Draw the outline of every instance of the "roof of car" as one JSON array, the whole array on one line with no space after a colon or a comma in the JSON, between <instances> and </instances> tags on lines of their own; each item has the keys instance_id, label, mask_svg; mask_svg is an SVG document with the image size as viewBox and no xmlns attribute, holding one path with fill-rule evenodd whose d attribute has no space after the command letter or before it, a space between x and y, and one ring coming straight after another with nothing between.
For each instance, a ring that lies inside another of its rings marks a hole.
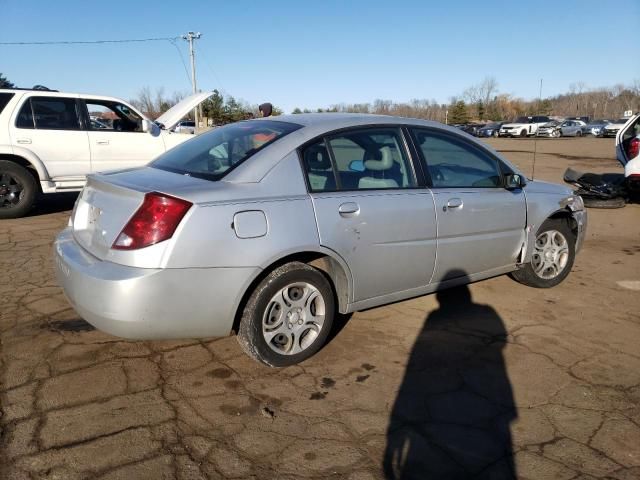
<instances>
[{"instance_id":1,"label":"roof of car","mask_svg":"<svg viewBox=\"0 0 640 480\"><path fill-rule=\"evenodd\" d=\"M437 126L443 126L437 122L411 118L384 115L355 113L308 113L306 114L292 114L268 117L267 118L271 120L282 121L299 124L307 127L312 126L332 126L343 123L350 125L365 124L392 124L415 123Z\"/></svg>"},{"instance_id":2,"label":"roof of car","mask_svg":"<svg viewBox=\"0 0 640 480\"><path fill-rule=\"evenodd\" d=\"M97 100L105 100L129 103L124 100L116 97L101 95L67 92L62 92L55 90L27 89L0 89L0 92L5 93L27 93L30 95L57 97L65 97L78 98L78 97Z\"/></svg>"}]
</instances>

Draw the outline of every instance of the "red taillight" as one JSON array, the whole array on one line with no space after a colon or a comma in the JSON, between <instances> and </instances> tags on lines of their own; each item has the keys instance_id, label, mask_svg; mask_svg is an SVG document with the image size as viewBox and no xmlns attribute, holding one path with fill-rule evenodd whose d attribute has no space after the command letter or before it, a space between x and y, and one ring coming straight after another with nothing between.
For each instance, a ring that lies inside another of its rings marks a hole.
<instances>
[{"instance_id":1,"label":"red taillight","mask_svg":"<svg viewBox=\"0 0 640 480\"><path fill-rule=\"evenodd\" d=\"M627 156L630 161L640 154L640 141L637 137L632 139L631 139L628 145L627 150Z\"/></svg>"},{"instance_id":2,"label":"red taillight","mask_svg":"<svg viewBox=\"0 0 640 480\"><path fill-rule=\"evenodd\" d=\"M184 216L192 205L190 202L156 192L146 193L143 202L113 243L112 248L120 250L132 250L149 246L171 238L177 227Z\"/></svg>"}]
</instances>

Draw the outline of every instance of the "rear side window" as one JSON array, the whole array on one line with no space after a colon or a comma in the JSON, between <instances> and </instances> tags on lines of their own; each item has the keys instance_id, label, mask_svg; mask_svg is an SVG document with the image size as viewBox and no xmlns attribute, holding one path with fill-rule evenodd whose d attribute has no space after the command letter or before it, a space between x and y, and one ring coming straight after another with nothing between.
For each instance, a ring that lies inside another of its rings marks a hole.
<instances>
[{"instance_id":1,"label":"rear side window","mask_svg":"<svg viewBox=\"0 0 640 480\"><path fill-rule=\"evenodd\" d=\"M412 131L416 144L421 151L426 162L427 170L434 188L496 188L502 186L502 179L500 169L496 159L483 152L463 139L433 131L416 129Z\"/></svg>"},{"instance_id":2,"label":"rear side window","mask_svg":"<svg viewBox=\"0 0 640 480\"><path fill-rule=\"evenodd\" d=\"M334 191L339 190L343 191L411 188L416 186L415 176L405 150L399 128L373 128L349 131L328 137L306 147L301 153L303 164L311 192Z\"/></svg>"},{"instance_id":3,"label":"rear side window","mask_svg":"<svg viewBox=\"0 0 640 480\"><path fill-rule=\"evenodd\" d=\"M0 113L2 113L2 112L8 103L14 95L13 93L0 93Z\"/></svg>"},{"instance_id":4,"label":"rear side window","mask_svg":"<svg viewBox=\"0 0 640 480\"><path fill-rule=\"evenodd\" d=\"M72 98L52 97L30 97L23 105L18 115L16 126L19 128L34 128L38 129L55 130L80 130L80 124L76 100Z\"/></svg>"},{"instance_id":5,"label":"rear side window","mask_svg":"<svg viewBox=\"0 0 640 480\"><path fill-rule=\"evenodd\" d=\"M297 130L302 127L296 124L269 120L254 120L241 122L228 125L198 136L168 151L151 164L152 167L209 180L217 180L223 177L227 172L267 146L293 131Z\"/></svg>"}]
</instances>

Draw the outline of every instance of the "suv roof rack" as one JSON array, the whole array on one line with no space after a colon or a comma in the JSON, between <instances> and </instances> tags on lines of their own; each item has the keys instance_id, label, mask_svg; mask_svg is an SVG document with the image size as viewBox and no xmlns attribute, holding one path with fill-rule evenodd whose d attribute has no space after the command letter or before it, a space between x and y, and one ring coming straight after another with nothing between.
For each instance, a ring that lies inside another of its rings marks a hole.
<instances>
[{"instance_id":1,"label":"suv roof rack","mask_svg":"<svg viewBox=\"0 0 640 480\"><path fill-rule=\"evenodd\" d=\"M29 88L16 87L4 88L7 90L17 90L36 91L47 91L56 92L60 91L58 90L51 89L45 86L41 85L37 84L39 85L34 85L33 87Z\"/></svg>"}]
</instances>

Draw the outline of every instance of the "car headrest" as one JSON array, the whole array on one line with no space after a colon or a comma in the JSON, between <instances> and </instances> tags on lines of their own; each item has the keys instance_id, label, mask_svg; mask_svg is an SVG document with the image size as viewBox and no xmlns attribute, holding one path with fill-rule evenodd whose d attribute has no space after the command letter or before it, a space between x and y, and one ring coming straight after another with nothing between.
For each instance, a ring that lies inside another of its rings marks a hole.
<instances>
[{"instance_id":1,"label":"car headrest","mask_svg":"<svg viewBox=\"0 0 640 480\"><path fill-rule=\"evenodd\" d=\"M305 151L304 158L305 162L310 170L326 170L331 168L331 163L327 149L324 145L314 145L309 148Z\"/></svg>"},{"instance_id":2,"label":"car headrest","mask_svg":"<svg viewBox=\"0 0 640 480\"><path fill-rule=\"evenodd\" d=\"M390 147L382 147L380 150L380 159L375 159L365 160L364 165L367 170L377 171L381 171L390 169L393 165L393 160Z\"/></svg>"}]
</instances>

